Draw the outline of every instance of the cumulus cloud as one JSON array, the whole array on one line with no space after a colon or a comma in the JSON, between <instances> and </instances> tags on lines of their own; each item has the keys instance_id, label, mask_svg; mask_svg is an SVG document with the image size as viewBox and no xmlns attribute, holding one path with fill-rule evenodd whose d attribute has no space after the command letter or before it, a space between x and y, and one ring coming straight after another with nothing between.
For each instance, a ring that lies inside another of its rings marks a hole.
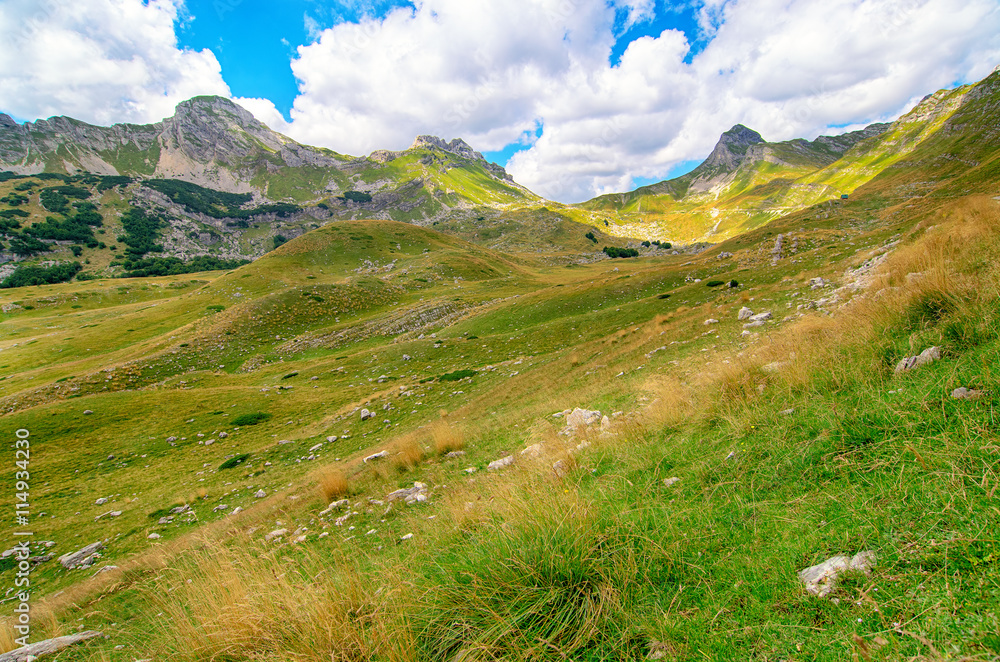
<instances>
[{"instance_id":1,"label":"cumulus cloud","mask_svg":"<svg viewBox=\"0 0 1000 662\"><path fill-rule=\"evenodd\" d=\"M29 119L66 115L97 124L120 122L154 122L172 114L176 103L199 94L230 95L216 57L208 50L197 52L178 48L174 27L182 0L6 0L0 4L0 108L19 117Z\"/></svg>"},{"instance_id":2,"label":"cumulus cloud","mask_svg":"<svg viewBox=\"0 0 1000 662\"><path fill-rule=\"evenodd\" d=\"M534 0L471 4L463 0L418 0L412 8L397 9L383 18L341 24L322 32L315 43L300 48L292 67L301 85L289 129L296 138L351 153L406 146L418 132L463 137L480 150L498 150L543 124L544 134L527 150L515 154L507 166L518 181L549 197L569 202L630 187L635 177L662 177L679 162L705 157L722 131L741 121L773 140L815 136L828 127L894 118L925 93L957 81L984 77L1000 59L1000 12L994 0L704 0L697 5L698 22L708 46L688 63L689 45L684 34L673 30L632 42L615 67L609 64L616 10L627 11L629 23L648 19L654 5L646 0L614 3Z\"/></svg>"},{"instance_id":3,"label":"cumulus cloud","mask_svg":"<svg viewBox=\"0 0 1000 662\"><path fill-rule=\"evenodd\" d=\"M300 89L288 123L269 99L235 99L268 125L303 142L359 156L380 148L405 149L419 133L464 138L481 151L499 150L510 144L528 145L506 164L516 179L544 196L567 202L631 188L636 178L663 178L676 164L706 157L721 132L740 122L775 140L815 136L836 126L848 128L895 117L932 90L984 77L1000 60L1000 7L997 0L685 0L679 4L695 16L697 35L668 30L632 41L613 67L609 58L619 31L655 18L655 0L510 0L498 2L459 0L352 0L338 5L357 20L333 17L333 27L323 29L318 19L305 17L313 38L290 63ZM155 121L171 113L175 103L198 94L231 95L212 52L179 49L174 29L184 0L3 0L0 4L0 108L25 119L64 113L94 123ZM689 37L704 47L692 58Z\"/></svg>"}]
</instances>

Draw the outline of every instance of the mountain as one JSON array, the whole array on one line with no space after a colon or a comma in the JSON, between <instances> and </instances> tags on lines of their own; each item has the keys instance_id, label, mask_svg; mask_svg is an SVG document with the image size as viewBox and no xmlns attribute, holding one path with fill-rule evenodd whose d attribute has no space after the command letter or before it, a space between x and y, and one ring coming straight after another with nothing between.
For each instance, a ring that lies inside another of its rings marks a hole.
<instances>
[{"instance_id":1,"label":"mountain","mask_svg":"<svg viewBox=\"0 0 1000 662\"><path fill-rule=\"evenodd\" d=\"M625 193L604 195L576 206L587 221L612 233L677 241L719 241L763 226L782 216L868 190L877 190L891 196L906 197L913 187L930 192L949 180L957 195L983 186L996 164L997 127L1000 123L1000 72L995 72L982 81L927 95L916 107L892 123L881 123L837 136L822 136L812 141L799 139L769 144L758 133L739 124L723 134L707 160L687 174Z\"/></svg>"},{"instance_id":2,"label":"mountain","mask_svg":"<svg viewBox=\"0 0 1000 662\"><path fill-rule=\"evenodd\" d=\"M235 103L219 97L197 97L179 104L173 116L155 124L99 127L62 116L19 125L6 115L0 117L0 196L18 209L0 210L9 219L0 230L9 244L0 262L60 258L83 257L91 275L135 274L139 260L175 258L187 263L199 256L229 262L257 258L279 244L331 221L367 218L438 226L458 236L502 250L574 251L592 246L584 237L590 228L569 217L550 214L539 197L515 182L502 167L489 162L462 139L446 141L434 136L419 135L407 150L379 150L360 158L302 144L272 130ZM130 209L139 209L154 225L141 239L127 229ZM14 266L0 267L0 278L9 276ZM618 245L622 240L601 236L605 244ZM75 213L79 204L89 205L85 215ZM111 238L127 242L123 253Z\"/></svg>"},{"instance_id":3,"label":"mountain","mask_svg":"<svg viewBox=\"0 0 1000 662\"><path fill-rule=\"evenodd\" d=\"M890 124L874 124L864 129L835 136L821 136L812 141L797 139L775 143L766 142L758 132L738 124L723 134L707 159L689 173L673 179L642 187L629 193L604 195L581 204L583 209L614 214L617 227L636 233L642 220L650 222L649 234L672 240L716 240L750 228L801 206L787 200L793 191L799 192L794 179L812 174L840 160L857 145L888 131ZM823 198L839 197L841 192L830 187L808 186L808 199L813 202ZM747 218L757 215L756 222L746 223Z\"/></svg>"},{"instance_id":4,"label":"mountain","mask_svg":"<svg viewBox=\"0 0 1000 662\"><path fill-rule=\"evenodd\" d=\"M419 136L410 149L399 152L378 151L367 157L353 157L322 148L303 145L267 127L239 105L220 97L197 97L179 104L172 117L151 125L116 124L110 127L93 126L65 116L19 125L6 115L0 115L0 168L21 174L86 172L103 175L178 179L225 192L251 193L271 201L314 204L351 190L392 197L392 201L413 209L420 207L427 218L456 205L533 200L537 197L513 182L503 168L489 162L459 138L449 143L432 136Z\"/></svg>"}]
</instances>

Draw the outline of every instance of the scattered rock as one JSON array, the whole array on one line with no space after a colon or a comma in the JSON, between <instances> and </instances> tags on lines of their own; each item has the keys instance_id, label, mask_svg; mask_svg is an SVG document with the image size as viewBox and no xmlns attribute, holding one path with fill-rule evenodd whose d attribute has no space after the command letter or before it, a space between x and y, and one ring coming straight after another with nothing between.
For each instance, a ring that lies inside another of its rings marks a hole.
<instances>
[{"instance_id":1,"label":"scattered rock","mask_svg":"<svg viewBox=\"0 0 1000 662\"><path fill-rule=\"evenodd\" d=\"M221 439L226 438L230 435L228 433L223 431L218 434L218 437Z\"/></svg>"},{"instance_id":2,"label":"scattered rock","mask_svg":"<svg viewBox=\"0 0 1000 662\"><path fill-rule=\"evenodd\" d=\"M95 505L99 505L98 506L106 504L109 500L106 498L98 498L95 503Z\"/></svg>"},{"instance_id":3,"label":"scattered rock","mask_svg":"<svg viewBox=\"0 0 1000 662\"><path fill-rule=\"evenodd\" d=\"M235 507L230 513L230 515L234 515L239 513L243 511L243 508L240 506Z\"/></svg>"},{"instance_id":4,"label":"scattered rock","mask_svg":"<svg viewBox=\"0 0 1000 662\"><path fill-rule=\"evenodd\" d=\"M66 648L103 635L101 631L87 631L37 642L0 655L0 662L27 662L40 657L57 653Z\"/></svg>"},{"instance_id":5,"label":"scattered rock","mask_svg":"<svg viewBox=\"0 0 1000 662\"><path fill-rule=\"evenodd\" d=\"M178 440L176 436L171 436L166 439L166 440L168 443L172 443Z\"/></svg>"},{"instance_id":6,"label":"scattered rock","mask_svg":"<svg viewBox=\"0 0 1000 662\"><path fill-rule=\"evenodd\" d=\"M761 320L746 322L743 326L744 329L747 329L763 327L765 324L765 322Z\"/></svg>"},{"instance_id":7,"label":"scattered rock","mask_svg":"<svg viewBox=\"0 0 1000 662\"><path fill-rule=\"evenodd\" d=\"M265 535L265 541L271 541L282 537L288 534L288 530L285 528L276 529Z\"/></svg>"},{"instance_id":8,"label":"scattered rock","mask_svg":"<svg viewBox=\"0 0 1000 662\"><path fill-rule=\"evenodd\" d=\"M87 546L75 552L69 553L59 557L59 563L69 570L78 567L89 567L96 559L100 550L104 549L104 544L98 541Z\"/></svg>"},{"instance_id":9,"label":"scattered rock","mask_svg":"<svg viewBox=\"0 0 1000 662\"><path fill-rule=\"evenodd\" d=\"M443 457L447 458L457 458L466 456L466 451L458 450L456 451L452 451L448 453Z\"/></svg>"},{"instance_id":10,"label":"scattered rock","mask_svg":"<svg viewBox=\"0 0 1000 662\"><path fill-rule=\"evenodd\" d=\"M91 410L86 410L82 413L85 415L92 415L94 412Z\"/></svg>"},{"instance_id":11,"label":"scattered rock","mask_svg":"<svg viewBox=\"0 0 1000 662\"><path fill-rule=\"evenodd\" d=\"M259 489L254 495L255 498L262 498L266 497L266 493L263 489Z\"/></svg>"},{"instance_id":12,"label":"scattered rock","mask_svg":"<svg viewBox=\"0 0 1000 662\"><path fill-rule=\"evenodd\" d=\"M330 503L327 508L320 512L319 515L322 516L339 509L348 507L350 505L350 501L347 499L341 499Z\"/></svg>"},{"instance_id":13,"label":"scattered rock","mask_svg":"<svg viewBox=\"0 0 1000 662\"><path fill-rule=\"evenodd\" d=\"M982 396L982 391L974 390L963 387L955 388L951 393L951 398L956 399L976 399Z\"/></svg>"},{"instance_id":14,"label":"scattered rock","mask_svg":"<svg viewBox=\"0 0 1000 662\"><path fill-rule=\"evenodd\" d=\"M425 501L427 497L427 485L421 482L415 482L413 487L401 489L395 491L386 496L386 500L390 502L402 499L408 504Z\"/></svg>"},{"instance_id":15,"label":"scattered rock","mask_svg":"<svg viewBox=\"0 0 1000 662\"><path fill-rule=\"evenodd\" d=\"M400 540L403 541L411 539L414 537L414 533L409 533L402 536L401 536Z\"/></svg>"},{"instance_id":16,"label":"scattered rock","mask_svg":"<svg viewBox=\"0 0 1000 662\"><path fill-rule=\"evenodd\" d=\"M332 443L337 441L339 437L335 436L328 436L326 439L327 442Z\"/></svg>"},{"instance_id":17,"label":"scattered rock","mask_svg":"<svg viewBox=\"0 0 1000 662\"><path fill-rule=\"evenodd\" d=\"M751 316L749 319L750 322L765 321L769 321L774 317L770 311L765 312L759 313Z\"/></svg>"},{"instance_id":18,"label":"scattered rock","mask_svg":"<svg viewBox=\"0 0 1000 662\"><path fill-rule=\"evenodd\" d=\"M868 576L877 559L875 553L870 551L864 551L850 558L842 555L835 556L820 564L799 571L798 576L805 585L807 592L818 597L823 598L830 594L836 587L836 581L841 574L848 571L859 571Z\"/></svg>"},{"instance_id":19,"label":"scattered rock","mask_svg":"<svg viewBox=\"0 0 1000 662\"><path fill-rule=\"evenodd\" d=\"M521 455L527 455L533 458L537 458L541 455L542 451L542 446L539 442L528 446L521 451Z\"/></svg>"},{"instance_id":20,"label":"scattered rock","mask_svg":"<svg viewBox=\"0 0 1000 662\"><path fill-rule=\"evenodd\" d=\"M605 432L610 431L611 427L611 421L608 416L604 415L601 419L600 425L600 429Z\"/></svg>"},{"instance_id":21,"label":"scattered rock","mask_svg":"<svg viewBox=\"0 0 1000 662\"><path fill-rule=\"evenodd\" d=\"M567 426L574 429L579 427L586 426L597 423L601 420L601 412L598 410L588 410L579 408L575 408L571 413L566 416L566 422Z\"/></svg>"},{"instance_id":22,"label":"scattered rock","mask_svg":"<svg viewBox=\"0 0 1000 662\"><path fill-rule=\"evenodd\" d=\"M937 346L933 346L926 349L918 355L905 358L898 363L895 369L895 374L914 369L941 359L941 348Z\"/></svg>"},{"instance_id":23,"label":"scattered rock","mask_svg":"<svg viewBox=\"0 0 1000 662\"><path fill-rule=\"evenodd\" d=\"M553 471L557 477L561 478L567 475L569 471L567 464L564 460L560 459L555 462L552 466Z\"/></svg>"},{"instance_id":24,"label":"scattered rock","mask_svg":"<svg viewBox=\"0 0 1000 662\"><path fill-rule=\"evenodd\" d=\"M213 512L216 512L228 509L228 505L226 504L221 504L213 508Z\"/></svg>"},{"instance_id":25,"label":"scattered rock","mask_svg":"<svg viewBox=\"0 0 1000 662\"><path fill-rule=\"evenodd\" d=\"M309 449L309 452L313 452L320 449L323 445L322 442L315 445Z\"/></svg>"},{"instance_id":26,"label":"scattered rock","mask_svg":"<svg viewBox=\"0 0 1000 662\"><path fill-rule=\"evenodd\" d=\"M663 485L666 487L670 487L680 481L680 477L671 477L663 480Z\"/></svg>"},{"instance_id":27,"label":"scattered rock","mask_svg":"<svg viewBox=\"0 0 1000 662\"><path fill-rule=\"evenodd\" d=\"M147 536L147 539L154 540L160 539L161 535L155 532L151 533Z\"/></svg>"},{"instance_id":28,"label":"scattered rock","mask_svg":"<svg viewBox=\"0 0 1000 662\"><path fill-rule=\"evenodd\" d=\"M369 461L386 458L390 454L386 451L381 451L368 456L363 459L363 463L368 463Z\"/></svg>"},{"instance_id":29,"label":"scattered rock","mask_svg":"<svg viewBox=\"0 0 1000 662\"><path fill-rule=\"evenodd\" d=\"M375 414L366 408L362 408L360 414L361 420L364 421L375 417Z\"/></svg>"},{"instance_id":30,"label":"scattered rock","mask_svg":"<svg viewBox=\"0 0 1000 662\"><path fill-rule=\"evenodd\" d=\"M789 416L795 413L795 408L788 408L777 413L782 416Z\"/></svg>"},{"instance_id":31,"label":"scattered rock","mask_svg":"<svg viewBox=\"0 0 1000 662\"><path fill-rule=\"evenodd\" d=\"M707 326L707 325L711 325L718 324L720 320L712 318L710 318L705 320L703 324Z\"/></svg>"},{"instance_id":32,"label":"scattered rock","mask_svg":"<svg viewBox=\"0 0 1000 662\"><path fill-rule=\"evenodd\" d=\"M725 251L723 251L716 257L721 260L727 259L733 257L733 253Z\"/></svg>"},{"instance_id":33,"label":"scattered rock","mask_svg":"<svg viewBox=\"0 0 1000 662\"><path fill-rule=\"evenodd\" d=\"M488 464L487 469L491 471L498 470L509 466L514 463L515 459L513 455L510 455L493 461Z\"/></svg>"},{"instance_id":34,"label":"scattered rock","mask_svg":"<svg viewBox=\"0 0 1000 662\"><path fill-rule=\"evenodd\" d=\"M815 290L826 286L832 284L821 277L817 277L810 279L809 283L810 289Z\"/></svg>"},{"instance_id":35,"label":"scattered rock","mask_svg":"<svg viewBox=\"0 0 1000 662\"><path fill-rule=\"evenodd\" d=\"M753 311L747 307L742 307L738 314L738 320L742 321L747 320L753 316Z\"/></svg>"}]
</instances>

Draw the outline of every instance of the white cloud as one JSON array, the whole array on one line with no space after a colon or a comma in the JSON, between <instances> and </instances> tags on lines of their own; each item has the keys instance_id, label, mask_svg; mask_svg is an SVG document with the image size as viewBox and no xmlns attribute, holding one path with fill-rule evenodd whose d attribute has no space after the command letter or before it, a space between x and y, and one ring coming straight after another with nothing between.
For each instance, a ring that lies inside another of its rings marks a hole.
<instances>
[{"instance_id":1,"label":"white cloud","mask_svg":"<svg viewBox=\"0 0 1000 662\"><path fill-rule=\"evenodd\" d=\"M774 140L816 135L828 126L867 122L897 115L923 94L958 80L973 80L987 74L1000 58L1000 14L996 0L710 0L697 4L701 29L710 42L689 64L685 35L671 30L632 42L615 67L609 64L615 9L627 9L630 22L648 19L653 3L562 0L513 0L503 3L469 3L464 0L419 0L413 9L398 9L382 19L340 24L322 32L315 43L302 47L292 65L302 91L295 103L290 130L295 138L357 155L379 148L403 148L420 132L464 138L480 150L494 150L517 141L541 121L545 132L529 149L516 154L507 166L517 180L544 195L569 202L630 187L633 177L662 177L677 163L706 156L721 132L740 121Z\"/></svg>"},{"instance_id":2,"label":"white cloud","mask_svg":"<svg viewBox=\"0 0 1000 662\"><path fill-rule=\"evenodd\" d=\"M415 0L414 6L387 11L393 0L352 0L341 6L367 18L326 29L306 18L316 40L299 48L291 66L301 88L288 123L268 99L236 99L269 126L304 142L352 154L407 147L418 133L464 138L480 151L498 150L513 142L531 146L513 156L507 167L517 180L545 196L568 202L631 187L634 178L662 178L678 163L705 157L721 132L739 121L773 140L816 136L828 126L858 125L896 116L929 91L986 76L1000 60L1000 0L683 0L696 14L704 50L691 60L687 37L674 29L632 42L614 67L609 64L617 14L633 25L653 18L654 0L508 0L504 3L462 0ZM26 119L64 114L95 123L156 121L170 114L177 102L198 94L230 95L213 53L179 49L174 29L183 0L0 0L0 109Z\"/></svg>"},{"instance_id":3,"label":"white cloud","mask_svg":"<svg viewBox=\"0 0 1000 662\"><path fill-rule=\"evenodd\" d=\"M0 109L27 120L63 114L100 125L116 122L154 122L171 115L176 103L199 94L229 95L230 90L222 78L218 61L210 51L179 50L173 26L183 0L42 0L5 0L0 7Z\"/></svg>"}]
</instances>

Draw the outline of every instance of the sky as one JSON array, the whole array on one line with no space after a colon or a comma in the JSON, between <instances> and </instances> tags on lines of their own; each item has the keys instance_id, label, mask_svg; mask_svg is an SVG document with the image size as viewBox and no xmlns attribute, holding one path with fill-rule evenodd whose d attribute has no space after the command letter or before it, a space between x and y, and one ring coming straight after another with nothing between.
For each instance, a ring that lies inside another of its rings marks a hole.
<instances>
[{"instance_id":1,"label":"sky","mask_svg":"<svg viewBox=\"0 0 1000 662\"><path fill-rule=\"evenodd\" d=\"M741 122L773 141L843 132L899 117L929 92L983 79L1000 63L1000 0L462 0L0 0L0 110L23 122L62 114L95 124L156 122L171 115L176 104L195 95L214 94L234 99L270 127L301 142L360 156L377 149L406 149L418 134L463 139L536 193L561 202L575 202L680 175L706 157L722 132Z\"/></svg>"}]
</instances>

